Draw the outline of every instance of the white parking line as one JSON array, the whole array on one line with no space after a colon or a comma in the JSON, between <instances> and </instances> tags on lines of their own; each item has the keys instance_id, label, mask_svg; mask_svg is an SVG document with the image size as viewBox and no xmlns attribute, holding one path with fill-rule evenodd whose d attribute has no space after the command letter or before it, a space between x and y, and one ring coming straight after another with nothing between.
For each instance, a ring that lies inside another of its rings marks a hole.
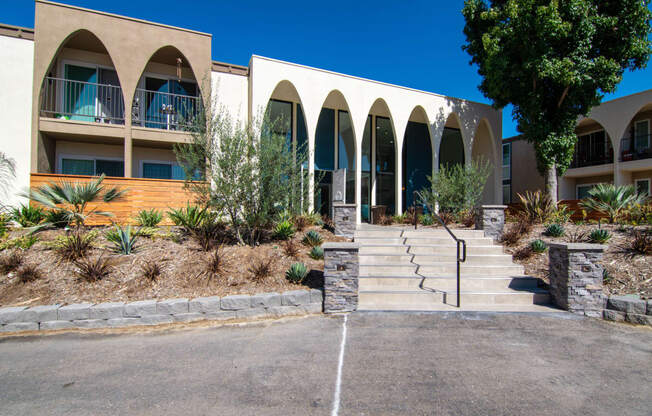
<instances>
[{"instance_id":1,"label":"white parking line","mask_svg":"<svg viewBox=\"0 0 652 416\"><path fill-rule=\"evenodd\" d=\"M343 365L345 346L346 345L347 327L348 314L344 316L343 323L342 336L339 356L334 398L333 402L333 406L331 414L333 416L337 416L339 411L340 403L340 399L341 381Z\"/></svg>"}]
</instances>

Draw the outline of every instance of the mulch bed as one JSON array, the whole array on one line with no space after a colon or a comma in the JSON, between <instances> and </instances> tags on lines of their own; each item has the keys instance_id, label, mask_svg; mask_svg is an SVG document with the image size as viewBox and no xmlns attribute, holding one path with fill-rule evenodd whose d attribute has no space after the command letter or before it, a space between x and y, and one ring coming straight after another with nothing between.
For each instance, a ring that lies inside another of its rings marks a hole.
<instances>
[{"instance_id":1,"label":"mulch bed","mask_svg":"<svg viewBox=\"0 0 652 416\"><path fill-rule=\"evenodd\" d=\"M0 274L0 306L48 304L68 304L82 302L134 301L148 299L187 298L268 292L277 292L323 286L323 260L314 260L308 256L311 248L301 244L304 233L311 229L318 231L325 241L347 241L322 228L313 226L295 234L294 239L300 251L296 258L289 257L284 253L283 242L277 241L266 242L255 247L232 244L222 246L219 252L222 259L222 269L216 276L204 273L211 254L201 250L191 238L184 236L180 242L175 242L168 238L140 238L137 251L131 255L117 254L110 250L111 244L103 237L106 227L95 228L100 234L89 257L106 256L110 259L112 270L107 278L94 282L87 282L76 277L73 265L62 261L44 242L53 240L66 232L59 230L50 230L38 233L39 241L29 249L24 250L24 263L36 266L42 273L42 278L26 283L19 282L14 271L6 275ZM303 262L311 272L302 284L291 283L285 277L285 272L293 262ZM256 279L250 270L253 264L266 259L272 259L271 272L267 277ZM143 276L142 267L146 262L156 262L161 266L162 274L155 280L151 281ZM174 227L161 227L162 232L181 233ZM10 237L19 236L22 231L11 231ZM6 256L10 250L5 250L0 256Z\"/></svg>"}]
</instances>

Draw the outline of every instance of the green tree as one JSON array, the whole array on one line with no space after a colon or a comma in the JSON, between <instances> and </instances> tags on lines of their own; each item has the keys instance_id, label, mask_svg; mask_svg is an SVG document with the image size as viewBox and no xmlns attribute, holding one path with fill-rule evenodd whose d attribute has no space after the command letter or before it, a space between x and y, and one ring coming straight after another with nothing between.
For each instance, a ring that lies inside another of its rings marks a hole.
<instances>
[{"instance_id":1,"label":"green tree","mask_svg":"<svg viewBox=\"0 0 652 416\"><path fill-rule=\"evenodd\" d=\"M537 167L546 180L546 191L556 203L557 175L562 175L571 162L576 138L574 130L578 117L587 115L593 106L600 104L603 94L614 92L626 69L635 70L645 67L651 53L649 0L489 0L466 0L462 13L466 21L464 31L467 41L463 48L472 58L470 63L478 65L478 72L483 78L479 88L497 109L513 104L513 117L525 138L533 144L537 158Z\"/></svg>"},{"instance_id":2,"label":"green tree","mask_svg":"<svg viewBox=\"0 0 652 416\"><path fill-rule=\"evenodd\" d=\"M277 128L283 120L270 121L265 115L245 124L235 120L225 107L216 102L202 111L192 132L192 139L190 143L175 146L176 156L186 172L187 186L194 194L199 203L227 217L240 243L254 245L259 241L262 231L271 227L278 213L285 210L298 215L307 200L308 169L301 169L302 163L307 160L307 149L293 147L287 141L287 137L279 132L282 128ZM197 172L203 172L206 180L197 181Z\"/></svg>"}]
</instances>

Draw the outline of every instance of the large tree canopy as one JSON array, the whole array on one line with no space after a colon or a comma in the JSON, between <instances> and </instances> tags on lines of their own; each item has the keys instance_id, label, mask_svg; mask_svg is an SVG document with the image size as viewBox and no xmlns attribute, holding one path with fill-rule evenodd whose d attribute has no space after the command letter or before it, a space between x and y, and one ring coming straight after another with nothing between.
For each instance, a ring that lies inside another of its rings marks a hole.
<instances>
[{"instance_id":1,"label":"large tree canopy","mask_svg":"<svg viewBox=\"0 0 652 416\"><path fill-rule=\"evenodd\" d=\"M471 64L476 64L483 79L479 87L498 109L513 104L513 117L518 124L518 129L535 147L539 171L545 175L549 194L556 202L556 174L562 174L571 162L576 138L574 131L578 117L587 115L592 107L599 104L604 93L612 93L627 69L633 70L645 67L651 53L649 0L490 0L489 4L484 0L466 0L463 12L466 22L464 32L468 41L462 48L472 56Z\"/></svg>"}]
</instances>

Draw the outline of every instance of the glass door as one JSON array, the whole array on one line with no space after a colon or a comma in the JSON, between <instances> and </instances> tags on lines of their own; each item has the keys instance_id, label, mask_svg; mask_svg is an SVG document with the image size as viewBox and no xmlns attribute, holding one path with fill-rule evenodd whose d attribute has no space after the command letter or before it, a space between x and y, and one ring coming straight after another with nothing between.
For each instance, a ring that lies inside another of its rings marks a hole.
<instances>
[{"instance_id":1,"label":"glass door","mask_svg":"<svg viewBox=\"0 0 652 416\"><path fill-rule=\"evenodd\" d=\"M96 111L97 89L96 85L97 79L97 69L65 64L65 71L64 110L71 120L90 121L95 121Z\"/></svg>"}]
</instances>

